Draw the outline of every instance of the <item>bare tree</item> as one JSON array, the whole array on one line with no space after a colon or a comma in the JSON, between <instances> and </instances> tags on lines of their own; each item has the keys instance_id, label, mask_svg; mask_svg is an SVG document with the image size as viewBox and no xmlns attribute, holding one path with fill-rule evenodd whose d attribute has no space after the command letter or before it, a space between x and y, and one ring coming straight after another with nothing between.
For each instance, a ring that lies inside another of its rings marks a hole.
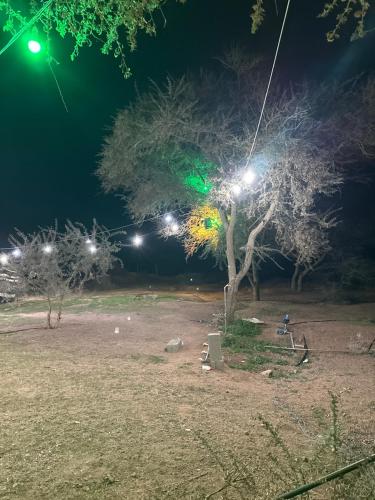
<instances>
[{"instance_id":1,"label":"bare tree","mask_svg":"<svg viewBox=\"0 0 375 500\"><path fill-rule=\"evenodd\" d=\"M318 100L307 84L294 88L275 85L271 90L253 155L249 159L265 88L261 67L237 49L232 49L220 60L221 72L203 72L197 77L184 77L174 81L169 79L164 89L153 85L149 92L138 97L136 102L117 115L111 134L106 139L98 172L106 191L122 189L128 207L138 222L148 215L162 214L166 210L176 209L193 210L206 203L219 211L228 272L228 314L233 317L239 285L250 269L259 235L270 225L282 232L286 212L303 219L313 213L316 196L329 196L336 192L343 180L336 167L335 159L342 137L332 125L333 116L324 117L324 110L315 107ZM240 219L245 221L246 235L243 254L239 260L235 233Z\"/></svg>"},{"instance_id":2,"label":"bare tree","mask_svg":"<svg viewBox=\"0 0 375 500\"><path fill-rule=\"evenodd\" d=\"M316 206L314 211L304 217L296 217L286 212L284 220L284 228L278 227L276 238L284 254L290 257L294 260L294 272L291 279L291 288L296 291L301 292L304 278L310 273L318 269L327 255L332 249L329 238L329 234L332 228L336 227L338 223L337 211L333 210L328 210L319 214L319 210Z\"/></svg>"},{"instance_id":3,"label":"bare tree","mask_svg":"<svg viewBox=\"0 0 375 500\"><path fill-rule=\"evenodd\" d=\"M116 262L122 263L115 255L119 252L122 246L120 243L110 241L110 234L106 228L98 225L95 220L92 227L89 231L81 224L68 221L65 225L63 231L58 230L57 223L54 227L42 228L37 232L30 234L26 234L18 230L10 238L10 242L17 250L17 254L10 259L9 266L24 285L26 292L32 294L45 297L48 303L47 320L48 328L56 327L60 324L64 300L69 293L76 291L80 291L89 280L99 280L106 275ZM54 324L52 317L54 310L56 314L56 319Z\"/></svg>"}]
</instances>

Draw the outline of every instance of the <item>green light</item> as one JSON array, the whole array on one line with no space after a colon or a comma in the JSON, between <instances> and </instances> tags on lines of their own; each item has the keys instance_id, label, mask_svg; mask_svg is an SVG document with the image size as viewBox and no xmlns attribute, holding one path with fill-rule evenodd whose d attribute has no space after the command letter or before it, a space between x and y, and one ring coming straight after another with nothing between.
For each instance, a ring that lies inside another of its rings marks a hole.
<instances>
[{"instance_id":1,"label":"green light","mask_svg":"<svg viewBox=\"0 0 375 500\"><path fill-rule=\"evenodd\" d=\"M208 217L208 218L203 219L203 225L206 230L216 229L216 231L219 227L220 229L221 223L217 218Z\"/></svg>"},{"instance_id":2,"label":"green light","mask_svg":"<svg viewBox=\"0 0 375 500\"><path fill-rule=\"evenodd\" d=\"M184 181L185 185L189 186L190 187L199 193L203 194L207 194L210 190L212 186L212 185L201 176L192 174L185 177Z\"/></svg>"},{"instance_id":3,"label":"green light","mask_svg":"<svg viewBox=\"0 0 375 500\"><path fill-rule=\"evenodd\" d=\"M28 43L28 50L29 48L30 52L35 53L35 54L40 52L41 50L41 45L38 41L34 40L29 40Z\"/></svg>"},{"instance_id":4,"label":"green light","mask_svg":"<svg viewBox=\"0 0 375 500\"><path fill-rule=\"evenodd\" d=\"M212 220L211 218L207 218L203 220L203 222L205 229L212 229L213 225Z\"/></svg>"}]
</instances>

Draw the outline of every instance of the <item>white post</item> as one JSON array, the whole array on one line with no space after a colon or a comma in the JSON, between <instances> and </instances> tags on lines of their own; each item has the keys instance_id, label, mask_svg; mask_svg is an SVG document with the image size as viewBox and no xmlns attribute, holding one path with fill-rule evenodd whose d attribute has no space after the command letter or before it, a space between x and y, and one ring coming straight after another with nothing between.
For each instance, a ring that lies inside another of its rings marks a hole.
<instances>
[{"instance_id":1,"label":"white post","mask_svg":"<svg viewBox=\"0 0 375 500\"><path fill-rule=\"evenodd\" d=\"M210 364L213 369L224 370L224 360L221 349L221 333L209 333L208 336L208 346L209 360Z\"/></svg>"},{"instance_id":2,"label":"white post","mask_svg":"<svg viewBox=\"0 0 375 500\"><path fill-rule=\"evenodd\" d=\"M228 283L224 288L224 335L226 335L227 331L227 293L229 288L231 288L231 285Z\"/></svg>"}]
</instances>

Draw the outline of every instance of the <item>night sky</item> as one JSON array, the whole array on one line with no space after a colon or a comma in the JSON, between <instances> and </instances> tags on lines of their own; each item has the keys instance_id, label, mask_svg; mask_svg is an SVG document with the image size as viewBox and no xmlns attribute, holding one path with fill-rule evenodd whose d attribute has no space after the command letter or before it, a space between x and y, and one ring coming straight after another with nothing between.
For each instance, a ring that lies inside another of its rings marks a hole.
<instances>
[{"instance_id":1,"label":"night sky","mask_svg":"<svg viewBox=\"0 0 375 500\"><path fill-rule=\"evenodd\" d=\"M119 198L102 193L99 182L94 174L103 137L117 110L127 105L133 99L135 82L140 89L145 88L150 78L160 83L167 74L175 75L212 63L212 59L232 43L241 43L252 53L272 57L282 19L276 16L270 1L270 14L260 33L254 36L250 32L250 0L188 0L184 5L172 2L163 9L168 22L165 29L160 15L160 28L155 39L140 35L137 51L129 56L129 62L133 70L133 77L125 82L113 57L101 55L96 48L84 48L76 62L70 62L71 41L55 37L53 45L53 55L60 63L55 70L69 109L66 113L47 65L42 60L32 59L21 42L17 42L0 59L1 146L0 151L0 246L6 246L8 235L15 226L27 232L52 223L56 217L60 221L67 219L89 223L93 217L110 228L128 223L129 219ZM332 45L326 42L324 34L329 22L316 19L318 2L292 2L277 67L277 75L284 81L296 81L305 78L319 80L331 77L345 79L359 72L373 69L374 32L361 41L350 43L347 37ZM132 249L125 258L133 268L137 259L143 270L151 271L156 261L163 272L183 272L185 264L183 252L172 242L158 242L149 238L142 252L136 257ZM346 204L356 203L353 217L375 217L371 201L371 187L346 189ZM189 270L200 270L206 265L195 258L189 265ZM8 34L0 34L1 46L8 40ZM280 11L286 2L278 1Z\"/></svg>"}]
</instances>

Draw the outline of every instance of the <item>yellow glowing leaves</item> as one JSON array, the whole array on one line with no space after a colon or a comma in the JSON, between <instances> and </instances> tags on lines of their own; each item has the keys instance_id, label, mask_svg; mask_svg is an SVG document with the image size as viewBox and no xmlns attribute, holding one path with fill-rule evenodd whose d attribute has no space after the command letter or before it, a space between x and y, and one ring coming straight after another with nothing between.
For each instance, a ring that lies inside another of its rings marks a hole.
<instances>
[{"instance_id":1,"label":"yellow glowing leaves","mask_svg":"<svg viewBox=\"0 0 375 500\"><path fill-rule=\"evenodd\" d=\"M213 248L217 247L219 240L219 229L221 225L220 215L217 209L208 205L204 205L193 210L190 214L186 222L186 235L184 243L185 249L189 256L195 253L200 246L209 245Z\"/></svg>"}]
</instances>

